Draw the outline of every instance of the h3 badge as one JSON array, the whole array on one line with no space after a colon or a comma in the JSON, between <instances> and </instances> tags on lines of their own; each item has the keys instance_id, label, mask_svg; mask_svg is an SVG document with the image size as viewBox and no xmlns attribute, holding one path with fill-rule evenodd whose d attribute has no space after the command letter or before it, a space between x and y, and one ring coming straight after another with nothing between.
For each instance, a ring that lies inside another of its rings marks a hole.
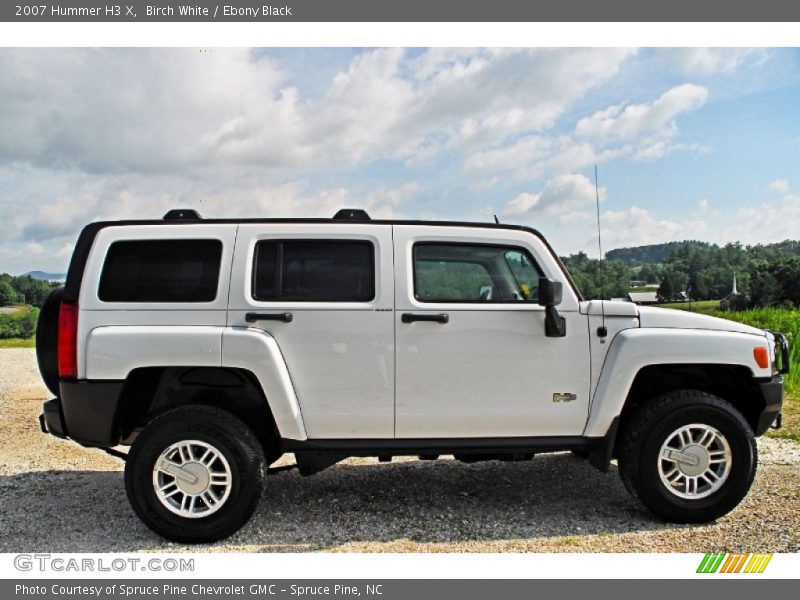
<instances>
[{"instance_id":1,"label":"h3 badge","mask_svg":"<svg viewBox=\"0 0 800 600\"><path fill-rule=\"evenodd\" d=\"M553 403L562 402L569 402L573 401L577 399L577 395L573 393L553 393Z\"/></svg>"}]
</instances>

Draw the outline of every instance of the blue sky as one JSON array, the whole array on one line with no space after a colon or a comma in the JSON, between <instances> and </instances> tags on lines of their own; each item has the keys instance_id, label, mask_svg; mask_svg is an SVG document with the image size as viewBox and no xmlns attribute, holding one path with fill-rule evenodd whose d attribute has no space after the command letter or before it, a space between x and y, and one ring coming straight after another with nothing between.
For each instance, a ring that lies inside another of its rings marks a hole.
<instances>
[{"instance_id":1,"label":"blue sky","mask_svg":"<svg viewBox=\"0 0 800 600\"><path fill-rule=\"evenodd\" d=\"M64 272L79 228L95 219L158 218L170 207L192 206L208 216L330 216L341 206L363 207L378 217L484 220L524 223L542 229L559 252L595 251L593 165L599 167L605 248L684 239L765 243L800 237L800 50L790 49L433 49L0 49L0 215L7 229L0 243L0 271L19 273L35 269Z\"/></svg>"}]
</instances>

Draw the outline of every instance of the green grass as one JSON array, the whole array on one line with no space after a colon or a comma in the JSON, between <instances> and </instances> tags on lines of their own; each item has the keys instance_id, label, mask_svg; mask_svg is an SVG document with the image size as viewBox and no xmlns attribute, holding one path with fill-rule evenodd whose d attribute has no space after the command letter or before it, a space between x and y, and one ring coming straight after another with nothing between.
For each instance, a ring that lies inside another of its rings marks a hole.
<instances>
[{"instance_id":1,"label":"green grass","mask_svg":"<svg viewBox=\"0 0 800 600\"><path fill-rule=\"evenodd\" d=\"M800 442L800 311L793 309L765 307L739 311L720 311L718 301L703 301L659 305L663 307L697 312L750 325L762 329L768 329L781 332L786 335L790 345L790 362L792 369L790 373L784 376L786 387L786 394L782 411L783 415L783 429L770 431L770 437L789 439Z\"/></svg>"},{"instance_id":2,"label":"green grass","mask_svg":"<svg viewBox=\"0 0 800 600\"><path fill-rule=\"evenodd\" d=\"M666 303L655 305L659 307L696 312L706 314L711 314L717 310L718 313L719 301L713 300L705 300L707 301L686 302Z\"/></svg>"},{"instance_id":3,"label":"green grass","mask_svg":"<svg viewBox=\"0 0 800 600\"><path fill-rule=\"evenodd\" d=\"M29 338L25 339L21 338L8 338L6 339L0 339L0 349L5 348L31 348L35 347L35 338Z\"/></svg>"}]
</instances>

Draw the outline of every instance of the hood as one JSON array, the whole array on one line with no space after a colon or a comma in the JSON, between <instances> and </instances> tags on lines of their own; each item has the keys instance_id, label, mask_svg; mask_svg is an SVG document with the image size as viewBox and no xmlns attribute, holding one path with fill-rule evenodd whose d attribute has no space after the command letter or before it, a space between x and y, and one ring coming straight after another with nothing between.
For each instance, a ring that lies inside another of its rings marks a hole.
<instances>
[{"instance_id":1,"label":"hood","mask_svg":"<svg viewBox=\"0 0 800 600\"><path fill-rule=\"evenodd\" d=\"M724 319L682 310L643 306L638 306L640 327L665 328L699 329L734 332L765 336L765 332L760 329L736 322Z\"/></svg>"}]
</instances>

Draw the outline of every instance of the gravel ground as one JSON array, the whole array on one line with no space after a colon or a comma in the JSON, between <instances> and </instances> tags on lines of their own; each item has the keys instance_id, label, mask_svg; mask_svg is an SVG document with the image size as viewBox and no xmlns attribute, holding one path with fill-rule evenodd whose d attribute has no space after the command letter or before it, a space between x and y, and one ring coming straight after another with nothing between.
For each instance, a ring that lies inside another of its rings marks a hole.
<instances>
[{"instance_id":1,"label":"gravel ground","mask_svg":"<svg viewBox=\"0 0 800 600\"><path fill-rule=\"evenodd\" d=\"M614 471L605 476L567 453L537 456L533 461L521 463L490 462L466 465L450 460L427 462L408 459L381 466L374 459L352 459L307 479L291 471L270 476L262 503L249 524L234 537L214 545L192 547L170 544L144 528L132 511L125 496L121 462L97 450L88 449L40 433L36 419L47 393L39 377L32 349L0 349L0 466L0 552L209 551L496 552L516 551L703 552L715 551L792 552L800 551L800 445L789 441L760 438L761 463L754 486L744 503L728 516L711 525L686 527L661 523L644 511L625 491Z\"/></svg>"}]
</instances>

